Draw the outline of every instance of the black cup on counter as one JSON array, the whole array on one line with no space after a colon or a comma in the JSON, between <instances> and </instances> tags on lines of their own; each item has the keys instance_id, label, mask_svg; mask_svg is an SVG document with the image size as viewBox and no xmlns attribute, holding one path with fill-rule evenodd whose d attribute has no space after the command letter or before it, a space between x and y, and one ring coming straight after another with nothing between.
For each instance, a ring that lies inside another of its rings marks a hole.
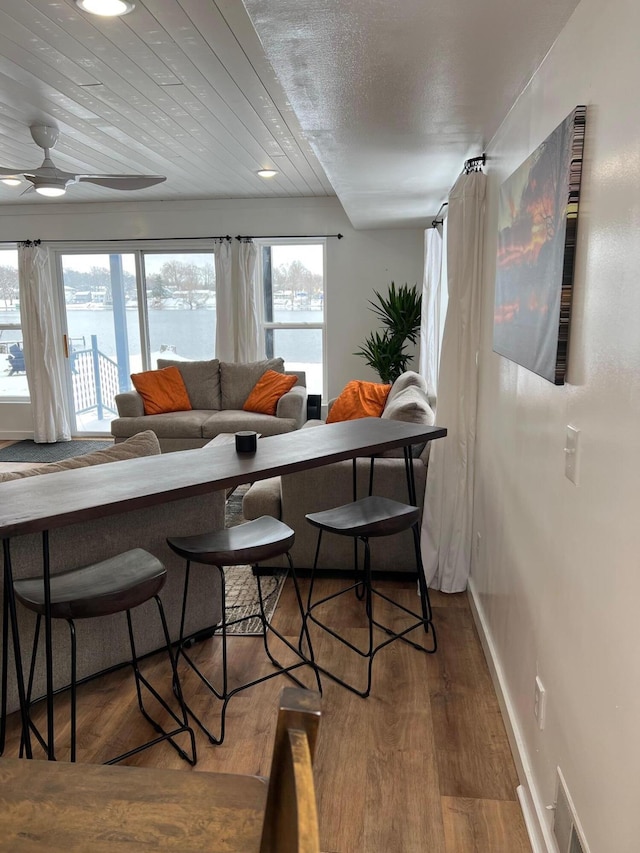
<instances>
[{"instance_id":1,"label":"black cup on counter","mask_svg":"<svg viewBox=\"0 0 640 853\"><path fill-rule=\"evenodd\" d=\"M253 431L241 431L235 433L235 439L236 451L239 453L255 453L257 446L257 433Z\"/></svg>"}]
</instances>

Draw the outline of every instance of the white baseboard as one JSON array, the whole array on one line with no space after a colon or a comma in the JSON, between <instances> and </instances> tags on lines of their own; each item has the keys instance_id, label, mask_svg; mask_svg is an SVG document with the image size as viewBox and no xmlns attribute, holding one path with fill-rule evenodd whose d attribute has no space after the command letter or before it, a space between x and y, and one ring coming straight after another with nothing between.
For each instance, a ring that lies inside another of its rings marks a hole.
<instances>
[{"instance_id":1,"label":"white baseboard","mask_svg":"<svg viewBox=\"0 0 640 853\"><path fill-rule=\"evenodd\" d=\"M481 604L472 579L469 579L468 588L471 609L497 696L519 779L521 783L516 789L533 853L558 853L556 844L547 821L544 804L535 785L527 752L507 686L506 681Z\"/></svg>"}]
</instances>

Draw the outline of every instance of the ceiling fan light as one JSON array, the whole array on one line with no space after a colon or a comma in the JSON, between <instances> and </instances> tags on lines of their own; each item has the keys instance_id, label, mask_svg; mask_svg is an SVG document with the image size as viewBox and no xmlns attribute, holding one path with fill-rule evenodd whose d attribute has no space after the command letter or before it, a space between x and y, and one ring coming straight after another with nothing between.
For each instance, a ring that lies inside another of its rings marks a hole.
<instances>
[{"instance_id":1,"label":"ceiling fan light","mask_svg":"<svg viewBox=\"0 0 640 853\"><path fill-rule=\"evenodd\" d=\"M135 4L129 0L75 0L77 6L82 10L88 13L98 15L105 17L115 17L127 14L134 9Z\"/></svg>"},{"instance_id":2,"label":"ceiling fan light","mask_svg":"<svg viewBox=\"0 0 640 853\"><path fill-rule=\"evenodd\" d=\"M9 186L18 186L23 182L19 178L15 177L8 177L1 179L1 182Z\"/></svg>"},{"instance_id":3,"label":"ceiling fan light","mask_svg":"<svg viewBox=\"0 0 640 853\"><path fill-rule=\"evenodd\" d=\"M63 195L67 192L65 186L54 182L40 182L35 187L36 192L47 197L58 197Z\"/></svg>"},{"instance_id":4,"label":"ceiling fan light","mask_svg":"<svg viewBox=\"0 0 640 853\"><path fill-rule=\"evenodd\" d=\"M277 170L271 169L262 169L257 172L257 175L263 178L269 178L273 177L278 174Z\"/></svg>"}]
</instances>

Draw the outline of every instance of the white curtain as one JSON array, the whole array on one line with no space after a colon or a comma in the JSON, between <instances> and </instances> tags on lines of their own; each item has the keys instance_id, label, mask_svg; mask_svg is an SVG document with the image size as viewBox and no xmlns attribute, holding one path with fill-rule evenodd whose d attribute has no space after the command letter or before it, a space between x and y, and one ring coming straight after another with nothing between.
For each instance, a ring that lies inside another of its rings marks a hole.
<instances>
[{"instance_id":1,"label":"white curtain","mask_svg":"<svg viewBox=\"0 0 640 853\"><path fill-rule=\"evenodd\" d=\"M242 241L239 248L238 281L236 362L249 362L256 361L264 357L264 349L261 345L260 336L260 327L256 289L255 274L257 251L255 244L251 241Z\"/></svg>"},{"instance_id":2,"label":"white curtain","mask_svg":"<svg viewBox=\"0 0 640 853\"><path fill-rule=\"evenodd\" d=\"M441 345L447 301L446 265L443 261L443 247L447 245L444 235L446 221L442 224L443 234L435 227L425 230L424 275L423 279L419 363L419 372L426 380L430 398L436 398Z\"/></svg>"},{"instance_id":3,"label":"white curtain","mask_svg":"<svg viewBox=\"0 0 640 853\"><path fill-rule=\"evenodd\" d=\"M18 251L20 310L26 371L33 416L34 440L40 443L71 440L71 435L64 394L64 363L61 349L62 333L55 307L47 250L39 246L20 245Z\"/></svg>"},{"instance_id":4,"label":"white curtain","mask_svg":"<svg viewBox=\"0 0 640 853\"><path fill-rule=\"evenodd\" d=\"M232 250L231 243L223 238L215 247L216 299L216 358L225 361L235 361L235 310L232 277Z\"/></svg>"},{"instance_id":5,"label":"white curtain","mask_svg":"<svg viewBox=\"0 0 640 853\"><path fill-rule=\"evenodd\" d=\"M477 394L477 355L479 347L483 231L486 176L478 171L459 177L449 196L447 250L449 298L441 353L436 414L436 423L448 429L447 437L431 443L422 527L422 555L428 585L447 592L465 591L470 568Z\"/></svg>"}]
</instances>

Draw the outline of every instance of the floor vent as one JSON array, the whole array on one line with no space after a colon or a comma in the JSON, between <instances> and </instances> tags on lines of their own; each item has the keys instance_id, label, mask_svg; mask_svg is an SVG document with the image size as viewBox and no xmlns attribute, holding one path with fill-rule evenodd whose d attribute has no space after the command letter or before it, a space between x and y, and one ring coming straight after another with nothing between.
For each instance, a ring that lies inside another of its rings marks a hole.
<instances>
[{"instance_id":1,"label":"floor vent","mask_svg":"<svg viewBox=\"0 0 640 853\"><path fill-rule=\"evenodd\" d=\"M557 842L559 853L589 853L589 849L584 838L584 834L578 819L573 802L567 788L566 783L560 768L557 768L557 776L556 799L554 813L553 832Z\"/></svg>"}]
</instances>

